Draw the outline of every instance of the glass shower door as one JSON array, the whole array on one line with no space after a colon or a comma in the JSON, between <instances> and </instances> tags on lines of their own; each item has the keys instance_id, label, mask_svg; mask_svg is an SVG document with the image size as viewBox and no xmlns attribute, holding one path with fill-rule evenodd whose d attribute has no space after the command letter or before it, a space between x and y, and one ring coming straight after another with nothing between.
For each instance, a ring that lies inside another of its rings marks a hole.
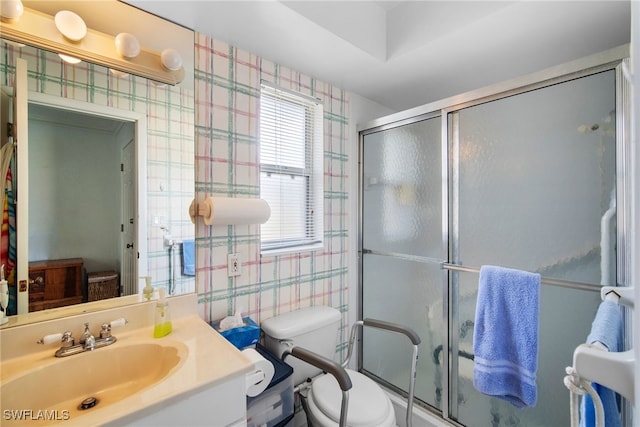
<instances>
[{"instance_id":1,"label":"glass shower door","mask_svg":"<svg viewBox=\"0 0 640 427\"><path fill-rule=\"evenodd\" d=\"M537 272L544 277L591 284L616 285L616 214L615 71L608 71L463 109L451 116L458 123L459 136L453 148L454 203L459 203L450 210L460 213L451 220L455 260L474 267L491 264ZM543 284L540 289L537 385L539 398L535 407L519 410L504 401L480 394L473 388L473 361L464 356L452 357L452 366L458 375L452 377L451 417L467 426L554 426L569 425L569 394L563 383L564 367L572 365L573 348L585 341L600 300L599 292L550 286ZM471 350L479 274L472 272L452 272L452 282L457 288L453 323L461 326L452 336L455 348Z\"/></svg>"},{"instance_id":2,"label":"glass shower door","mask_svg":"<svg viewBox=\"0 0 640 427\"><path fill-rule=\"evenodd\" d=\"M415 329L422 339L416 386L416 397L439 409L443 371L432 355L442 356L443 319L442 271L438 263L445 259L446 251L443 241L442 162L441 119L436 117L364 135L362 146L363 171L362 196L362 296L363 318L369 317L408 325ZM388 383L403 390L408 390L411 355L410 341L403 337L368 328L363 331L363 369L377 376Z\"/></svg>"}]
</instances>

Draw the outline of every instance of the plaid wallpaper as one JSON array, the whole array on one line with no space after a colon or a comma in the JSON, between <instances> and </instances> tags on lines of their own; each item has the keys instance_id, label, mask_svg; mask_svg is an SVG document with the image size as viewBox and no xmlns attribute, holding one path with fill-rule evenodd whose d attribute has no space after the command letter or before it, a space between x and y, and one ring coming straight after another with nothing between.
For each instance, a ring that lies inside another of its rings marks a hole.
<instances>
[{"instance_id":1,"label":"plaid wallpaper","mask_svg":"<svg viewBox=\"0 0 640 427\"><path fill-rule=\"evenodd\" d=\"M147 251L148 261L148 271L152 278L154 286L166 286L169 279L169 252L163 245L163 234L159 227L151 227L152 214L162 214L174 239L180 240L194 237L194 228L186 213L193 197L194 177L193 148L194 128L194 101L193 90L157 84L146 79L129 75L122 78L113 75L104 67L83 62L72 66L63 62L56 54L30 47L16 47L2 42L0 46L0 84L14 87L15 73L15 58L24 58L28 64L28 90L135 112L147 115L147 217L144 221L148 231ZM195 278L183 276L178 272L175 276L177 292L194 290ZM180 254L175 254L175 266L180 269Z\"/></svg>"},{"instance_id":2,"label":"plaid wallpaper","mask_svg":"<svg viewBox=\"0 0 640 427\"><path fill-rule=\"evenodd\" d=\"M259 197L258 120L260 86L262 80L321 99L324 105L324 153L325 247L320 250L274 256L260 256L260 225L206 226L200 217L196 223L197 277L200 314L207 321L219 319L240 310L257 322L294 309L317 305L329 305L343 312L341 348L346 342L348 274L348 194L349 94L343 90L201 34L196 34L195 59L196 64L195 77L196 198L200 201L208 196ZM241 253L242 275L227 278L227 253Z\"/></svg>"},{"instance_id":3,"label":"plaid wallpaper","mask_svg":"<svg viewBox=\"0 0 640 427\"><path fill-rule=\"evenodd\" d=\"M148 244L149 270L155 286L167 284L169 259L158 227L150 227L152 213L165 213L173 238L180 239L193 237L193 226L184 219L193 195L194 164L190 162L195 157L195 188L197 201L215 195L233 197L259 197L258 128L257 118L261 80L321 99L324 105L324 144L325 244L322 250L261 257L259 247L259 225L211 227L198 220L196 224L196 281L198 290L200 315L207 321L221 318L238 310L258 322L278 314L313 305L327 305L340 309L344 316L339 349L346 343L348 274L349 94L343 90L196 32L195 53L195 92L177 87L159 86L145 79L132 76L117 78L104 68L90 64L66 65L54 54L30 48L17 48L3 44L0 61L1 84L13 84L15 57L24 57L29 63L29 90L144 113L148 117L147 152ZM242 275L231 278L227 277L227 254L233 252L241 255ZM178 274L178 286L193 287L193 282L180 283L182 276ZM191 143L195 129L195 151Z\"/></svg>"}]
</instances>

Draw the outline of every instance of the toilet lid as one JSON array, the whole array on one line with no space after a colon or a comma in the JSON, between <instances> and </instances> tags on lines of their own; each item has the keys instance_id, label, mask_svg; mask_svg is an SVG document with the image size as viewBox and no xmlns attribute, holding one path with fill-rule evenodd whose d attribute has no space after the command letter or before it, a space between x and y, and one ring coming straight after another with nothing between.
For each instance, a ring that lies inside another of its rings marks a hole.
<instances>
[{"instance_id":1,"label":"toilet lid","mask_svg":"<svg viewBox=\"0 0 640 427\"><path fill-rule=\"evenodd\" d=\"M389 410L388 397L374 381L360 373L346 369L352 383L352 388L349 393L347 424L354 427L369 427L383 424L388 417ZM312 397L317 407L329 418L337 423L339 423L342 398L342 392L333 375L328 374L314 379L311 391Z\"/></svg>"}]
</instances>

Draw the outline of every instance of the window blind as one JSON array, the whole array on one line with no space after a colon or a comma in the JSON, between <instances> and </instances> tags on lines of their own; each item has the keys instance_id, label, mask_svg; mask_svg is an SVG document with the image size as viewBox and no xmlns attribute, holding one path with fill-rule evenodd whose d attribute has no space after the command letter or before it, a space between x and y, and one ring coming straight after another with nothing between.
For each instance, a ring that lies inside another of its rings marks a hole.
<instances>
[{"instance_id":1,"label":"window blind","mask_svg":"<svg viewBox=\"0 0 640 427\"><path fill-rule=\"evenodd\" d=\"M323 235L323 165L322 157L323 147L323 109L318 100L263 84L261 89L259 139L260 137L260 196L270 204L272 217L261 227L261 247L263 251L292 248L321 244Z\"/></svg>"}]
</instances>

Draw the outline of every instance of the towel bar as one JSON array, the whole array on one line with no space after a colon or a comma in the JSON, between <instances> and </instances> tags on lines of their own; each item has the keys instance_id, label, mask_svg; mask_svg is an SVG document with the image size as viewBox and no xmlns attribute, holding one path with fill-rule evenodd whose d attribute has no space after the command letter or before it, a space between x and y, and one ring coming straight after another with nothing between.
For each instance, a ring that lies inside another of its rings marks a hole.
<instances>
[{"instance_id":1,"label":"towel bar","mask_svg":"<svg viewBox=\"0 0 640 427\"><path fill-rule=\"evenodd\" d=\"M561 287L566 288L598 292L602 289L602 285L583 282L571 281L546 277L541 277L541 284ZM440 263L441 268L453 271L458 271L474 273L479 273L480 269L475 267L463 266L463 265L445 262Z\"/></svg>"}]
</instances>

